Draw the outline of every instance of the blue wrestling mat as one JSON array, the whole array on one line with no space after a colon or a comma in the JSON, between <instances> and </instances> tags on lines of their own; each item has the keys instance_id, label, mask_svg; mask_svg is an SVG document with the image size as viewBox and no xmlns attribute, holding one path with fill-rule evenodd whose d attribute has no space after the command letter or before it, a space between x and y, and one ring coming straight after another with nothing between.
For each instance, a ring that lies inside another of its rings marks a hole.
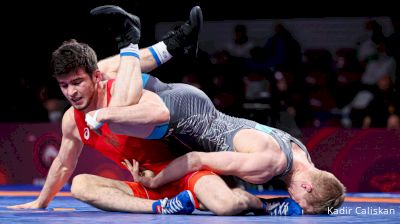
<instances>
[{"instance_id":1,"label":"blue wrestling mat","mask_svg":"<svg viewBox=\"0 0 400 224\"><path fill-rule=\"evenodd\" d=\"M339 210L331 211L331 215L309 215L290 217L256 216L251 215L241 216L216 216L209 212L196 211L191 215L166 215L140 214L116 212L105 212L88 205L75 199L71 196L68 188L63 189L52 201L47 209L35 210L14 210L8 209L4 206L19 204L33 201L37 196L41 188L29 186L0 186L0 223L20 223L67 224L96 223L96 224L121 223L197 223L201 224L208 223L228 224L237 223L343 223L347 222L352 223L400 223L400 194L388 194L384 193L366 194L359 193L347 194L346 201ZM268 191L258 196L267 197L280 196L283 194Z\"/></svg>"}]
</instances>

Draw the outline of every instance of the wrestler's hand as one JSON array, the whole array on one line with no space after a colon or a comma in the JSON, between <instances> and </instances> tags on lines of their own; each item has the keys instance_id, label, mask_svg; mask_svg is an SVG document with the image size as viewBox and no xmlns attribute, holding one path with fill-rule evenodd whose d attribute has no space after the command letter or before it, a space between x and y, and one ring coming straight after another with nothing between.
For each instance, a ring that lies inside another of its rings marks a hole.
<instances>
[{"instance_id":1,"label":"wrestler's hand","mask_svg":"<svg viewBox=\"0 0 400 224\"><path fill-rule=\"evenodd\" d=\"M41 206L38 200L37 200L23 204L15 205L11 206L7 206L7 208L12 209L39 209L46 208L45 206Z\"/></svg>"},{"instance_id":2,"label":"wrestler's hand","mask_svg":"<svg viewBox=\"0 0 400 224\"><path fill-rule=\"evenodd\" d=\"M154 176L155 176L153 172L149 170L145 170L141 171L140 170L139 162L133 159L132 161L132 165L127 159L124 159L121 163L129 170L133 177L134 181L142 184L143 186L151 188L155 188L157 186L154 186Z\"/></svg>"},{"instance_id":3,"label":"wrestler's hand","mask_svg":"<svg viewBox=\"0 0 400 224\"><path fill-rule=\"evenodd\" d=\"M104 124L101 120L104 111L100 109L97 110L88 112L85 116L85 121L88 126L91 130L97 130L103 126Z\"/></svg>"}]
</instances>

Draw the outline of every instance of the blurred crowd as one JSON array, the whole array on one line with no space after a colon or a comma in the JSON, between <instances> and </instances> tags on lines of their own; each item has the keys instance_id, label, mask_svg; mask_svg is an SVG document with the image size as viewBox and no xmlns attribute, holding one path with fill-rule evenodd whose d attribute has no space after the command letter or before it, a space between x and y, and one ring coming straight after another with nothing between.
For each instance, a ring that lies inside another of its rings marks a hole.
<instances>
[{"instance_id":1,"label":"blurred crowd","mask_svg":"<svg viewBox=\"0 0 400 224\"><path fill-rule=\"evenodd\" d=\"M399 99L400 83L399 61L400 47L399 20L392 17L393 33L385 36L379 23L371 19L365 25L365 31L353 48L342 48L333 53L325 49L303 49L287 28L282 24L275 24L274 33L259 47L248 36L246 26L239 24L234 27L232 40L227 40L223 50L210 54L200 49L195 60L191 57L181 58L172 60L151 73L166 82L184 82L202 89L212 100L218 109L230 115L248 118L286 131L297 137L301 136L301 127L324 127L329 126L351 128L371 128L376 127L392 129L400 127L400 103ZM20 77L13 88L17 94L8 100L10 108L2 118L2 122L59 122L68 105L58 89L57 83L52 78L45 82L37 82Z\"/></svg>"},{"instance_id":2,"label":"blurred crowd","mask_svg":"<svg viewBox=\"0 0 400 224\"><path fill-rule=\"evenodd\" d=\"M185 82L196 86L208 94L218 109L233 116L246 117L287 131L295 136L300 136L302 127L324 127L328 126L350 128L400 128L400 109L399 92L400 88L399 57L400 51L399 20L392 17L393 32L387 36L383 34L381 25L373 19L367 21L365 25L365 34L361 34L359 39L353 48L340 48L333 53L326 49L302 49L300 44L282 24L275 24L274 34L269 37L262 46L257 46L248 36L246 26L239 24L234 27L232 40L226 42L224 50L212 53L201 52L196 61L189 59L184 62L173 62L158 71L162 80L174 82Z\"/></svg>"}]
</instances>

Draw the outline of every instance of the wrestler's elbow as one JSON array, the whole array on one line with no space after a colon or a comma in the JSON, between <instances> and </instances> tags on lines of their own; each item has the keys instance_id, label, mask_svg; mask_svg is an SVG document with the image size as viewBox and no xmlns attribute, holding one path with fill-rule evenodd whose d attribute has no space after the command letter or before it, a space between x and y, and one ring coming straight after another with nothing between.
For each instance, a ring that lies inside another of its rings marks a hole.
<instances>
[{"instance_id":1,"label":"wrestler's elbow","mask_svg":"<svg viewBox=\"0 0 400 224\"><path fill-rule=\"evenodd\" d=\"M148 114L151 116L148 116L149 120L148 123L155 124L162 124L170 121L170 114L169 110L165 106L157 105L152 105L154 106L149 108Z\"/></svg>"},{"instance_id":2,"label":"wrestler's elbow","mask_svg":"<svg viewBox=\"0 0 400 224\"><path fill-rule=\"evenodd\" d=\"M160 108L159 115L160 116L158 116L160 120L159 121L160 123L164 123L169 122L170 118L170 112L167 107L163 106L164 107Z\"/></svg>"},{"instance_id":3,"label":"wrestler's elbow","mask_svg":"<svg viewBox=\"0 0 400 224\"><path fill-rule=\"evenodd\" d=\"M146 184L141 183L144 185L144 186L152 189L160 187L159 184L155 183L157 182L151 181Z\"/></svg>"}]
</instances>

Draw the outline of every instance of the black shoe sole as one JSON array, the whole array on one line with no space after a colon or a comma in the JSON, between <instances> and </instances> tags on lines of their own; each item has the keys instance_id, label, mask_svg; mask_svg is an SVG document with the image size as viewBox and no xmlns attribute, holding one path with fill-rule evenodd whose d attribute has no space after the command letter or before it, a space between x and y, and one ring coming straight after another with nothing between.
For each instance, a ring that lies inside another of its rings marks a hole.
<instances>
[{"instance_id":1,"label":"black shoe sole","mask_svg":"<svg viewBox=\"0 0 400 224\"><path fill-rule=\"evenodd\" d=\"M197 58L199 46L198 39L201 30L203 26L203 16L201 8L198 6L194 6L191 10L190 12L189 19L191 25L196 28L195 32L199 33L197 34L195 50L195 58Z\"/></svg>"}]
</instances>

